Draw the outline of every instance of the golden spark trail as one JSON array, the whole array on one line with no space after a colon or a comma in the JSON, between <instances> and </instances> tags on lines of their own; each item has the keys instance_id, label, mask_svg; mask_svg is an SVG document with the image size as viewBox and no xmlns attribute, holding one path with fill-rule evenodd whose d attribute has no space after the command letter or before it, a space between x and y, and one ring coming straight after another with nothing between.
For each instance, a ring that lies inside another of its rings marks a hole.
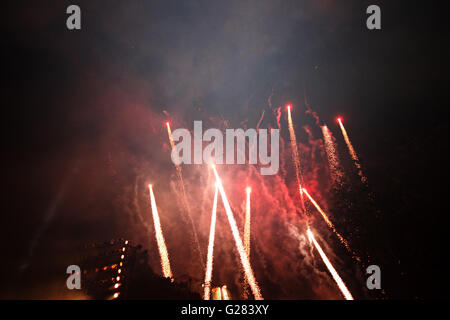
<instances>
[{"instance_id":1,"label":"golden spark trail","mask_svg":"<svg viewBox=\"0 0 450 320\"><path fill-rule=\"evenodd\" d=\"M246 212L245 216L244 235L244 245L247 255L250 260L250 223L251 219L250 212L250 200L251 188L247 186L246 191Z\"/></svg>"},{"instance_id":2,"label":"golden spark trail","mask_svg":"<svg viewBox=\"0 0 450 320\"><path fill-rule=\"evenodd\" d=\"M332 230L336 235L340 241L352 255L357 261L361 261L360 259L354 252L351 248L348 243L340 234L335 228L333 223L331 222L326 214L317 203L310 195L304 187L303 191L307 196L311 202L319 212L320 213L327 224Z\"/></svg>"},{"instance_id":3,"label":"golden spark trail","mask_svg":"<svg viewBox=\"0 0 450 320\"><path fill-rule=\"evenodd\" d=\"M244 247L246 252L249 259L250 260L250 229L251 224L250 223L251 219L250 212L250 200L251 188L247 186L246 191L246 207L245 214L244 235ZM248 299L248 284L246 280L244 279L242 284L243 286L243 291L244 289L243 295L244 299Z\"/></svg>"},{"instance_id":4,"label":"golden spark trail","mask_svg":"<svg viewBox=\"0 0 450 320\"><path fill-rule=\"evenodd\" d=\"M245 272L246 277L251 289L254 296L256 300L263 300L260 290L253 273L248 256L244 248L235 219L226 195L220 178L214 165L212 165L216 180L218 186L228 219L240 258L243 267Z\"/></svg>"},{"instance_id":5,"label":"golden spark trail","mask_svg":"<svg viewBox=\"0 0 450 320\"><path fill-rule=\"evenodd\" d=\"M321 126L324 139L324 144L330 169L330 173L333 184L338 185L342 185L344 176L338 155L337 154L336 147L334 141L333 141L328 128L325 124L322 128Z\"/></svg>"},{"instance_id":6,"label":"golden spark trail","mask_svg":"<svg viewBox=\"0 0 450 320\"><path fill-rule=\"evenodd\" d=\"M204 262L201 250L197 232L194 222L190 213L190 209L185 188L184 183L181 167L180 165L175 165L177 173L179 179L179 183L182 193L182 201L184 206L192 228L194 239L200 259L201 266L204 266ZM170 143L172 151L174 150L175 146L169 122L166 122L168 133ZM174 156L177 156L176 152Z\"/></svg>"},{"instance_id":7,"label":"golden spark trail","mask_svg":"<svg viewBox=\"0 0 450 320\"><path fill-rule=\"evenodd\" d=\"M151 203L155 232L157 243L161 260L161 264L164 277L168 278L173 279L173 277L170 265L168 253L161 227L157 208L152 186L150 183L149 188Z\"/></svg>"},{"instance_id":8,"label":"golden spark trail","mask_svg":"<svg viewBox=\"0 0 450 320\"><path fill-rule=\"evenodd\" d=\"M345 141L352 159L358 171L358 175L361 177L361 181L365 183L367 182L367 178L363 175L359 159L349 139L348 135L344 126L343 127L342 119L338 117L338 121Z\"/></svg>"},{"instance_id":9,"label":"golden spark trail","mask_svg":"<svg viewBox=\"0 0 450 320\"><path fill-rule=\"evenodd\" d=\"M213 254L215 234L216 218L217 206L218 188L216 183L215 191L211 221L209 240L208 246L207 261L204 284L204 300L210 300L211 284L212 273L213 263Z\"/></svg>"},{"instance_id":10,"label":"golden spark trail","mask_svg":"<svg viewBox=\"0 0 450 320\"><path fill-rule=\"evenodd\" d=\"M301 172L300 158L299 155L293 123L291 115L291 106L289 105L287 106L288 110L288 124L289 128L290 138L292 153L292 158L295 166L297 183L299 187L300 198L302 207L303 213L306 214L306 210L304 202L302 183L303 179Z\"/></svg>"},{"instance_id":11,"label":"golden spark trail","mask_svg":"<svg viewBox=\"0 0 450 320\"><path fill-rule=\"evenodd\" d=\"M312 242L319 253L323 261L327 267L330 273L331 273L341 292L344 296L346 300L354 300L351 294L347 288L345 284L329 260L316 240L313 234L309 228L308 227L307 232L308 238L311 244L311 242Z\"/></svg>"}]
</instances>

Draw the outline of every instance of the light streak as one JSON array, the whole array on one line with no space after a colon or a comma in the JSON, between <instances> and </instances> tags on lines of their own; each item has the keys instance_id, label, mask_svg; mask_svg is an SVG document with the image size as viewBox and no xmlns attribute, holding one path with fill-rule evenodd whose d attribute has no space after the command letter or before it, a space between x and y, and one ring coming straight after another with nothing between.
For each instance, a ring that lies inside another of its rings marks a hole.
<instances>
[{"instance_id":1,"label":"light streak","mask_svg":"<svg viewBox=\"0 0 450 320\"><path fill-rule=\"evenodd\" d=\"M220 178L214 165L211 165L215 175L217 184L225 209L227 216L232 232L240 258L243 267L245 272L246 277L251 289L254 296L256 300L263 300L260 290L253 273L247 253L245 251L234 216L229 203L224 189Z\"/></svg>"},{"instance_id":2,"label":"light streak","mask_svg":"<svg viewBox=\"0 0 450 320\"><path fill-rule=\"evenodd\" d=\"M338 120L343 136L348 148L351 157L358 171L358 175L360 176L361 180L363 183L367 183L367 178L363 175L359 159L349 139L348 135L344 126L342 122L342 118L339 117L337 120Z\"/></svg>"},{"instance_id":3,"label":"light streak","mask_svg":"<svg viewBox=\"0 0 450 320\"><path fill-rule=\"evenodd\" d=\"M244 247L249 258L250 260L250 234L251 230L250 225L251 227L250 221L251 223L250 206L250 200L251 188L247 186L246 191L246 212L245 216L244 235Z\"/></svg>"},{"instance_id":4,"label":"light streak","mask_svg":"<svg viewBox=\"0 0 450 320\"><path fill-rule=\"evenodd\" d=\"M337 152L335 143L332 138L328 127L325 125L321 127L324 139L324 145L330 169L330 173L333 184L338 185L342 185L343 181L344 175L340 162Z\"/></svg>"},{"instance_id":5,"label":"light streak","mask_svg":"<svg viewBox=\"0 0 450 320\"><path fill-rule=\"evenodd\" d=\"M161 260L161 264L164 277L168 278L173 279L172 273L169 260L169 256L167 250L160 223L159 216L153 191L152 185L150 183L149 188L151 203L153 218L155 230L156 239Z\"/></svg>"},{"instance_id":6,"label":"light streak","mask_svg":"<svg viewBox=\"0 0 450 320\"><path fill-rule=\"evenodd\" d=\"M327 224L332 230L336 235L340 241L352 255L357 261L361 261L361 260L354 252L351 248L348 243L340 234L335 228L333 223L331 222L326 214L317 203L310 195L304 187L303 191L307 196L311 202L319 212Z\"/></svg>"},{"instance_id":7,"label":"light streak","mask_svg":"<svg viewBox=\"0 0 450 320\"><path fill-rule=\"evenodd\" d=\"M303 179L301 171L301 167L300 158L298 151L297 143L291 115L291 106L289 105L287 106L288 112L288 124L289 128L290 140L292 152L292 159L294 163L296 174L296 178L299 189L300 197L303 213L306 214L306 209L304 201L302 183Z\"/></svg>"},{"instance_id":8,"label":"light streak","mask_svg":"<svg viewBox=\"0 0 450 320\"><path fill-rule=\"evenodd\" d=\"M204 286L204 300L210 300L211 283L213 264L213 254L215 234L216 218L217 206L218 188L216 184L211 220L210 233L209 238L207 258L207 263L205 275Z\"/></svg>"},{"instance_id":9,"label":"light streak","mask_svg":"<svg viewBox=\"0 0 450 320\"><path fill-rule=\"evenodd\" d=\"M230 296L226 285L223 285L221 288L222 296L222 300L230 300Z\"/></svg>"},{"instance_id":10,"label":"light streak","mask_svg":"<svg viewBox=\"0 0 450 320\"><path fill-rule=\"evenodd\" d=\"M185 188L184 183L181 166L175 164L177 174L179 181L179 185L181 189L182 193L182 200L184 208L188 218L191 225L194 241L196 245L201 264L203 267L204 263L197 232L195 224L192 218ZM169 139L172 151L174 150L175 146L169 122L167 120L166 125L168 132ZM179 156L176 154L175 152L175 156Z\"/></svg>"},{"instance_id":11,"label":"light streak","mask_svg":"<svg viewBox=\"0 0 450 320\"><path fill-rule=\"evenodd\" d=\"M307 230L307 235L310 242L312 242L319 253L322 259L338 286L341 292L344 296L346 300L354 300L351 294L347 288L345 284L329 260L316 240L313 234L309 228Z\"/></svg>"}]
</instances>

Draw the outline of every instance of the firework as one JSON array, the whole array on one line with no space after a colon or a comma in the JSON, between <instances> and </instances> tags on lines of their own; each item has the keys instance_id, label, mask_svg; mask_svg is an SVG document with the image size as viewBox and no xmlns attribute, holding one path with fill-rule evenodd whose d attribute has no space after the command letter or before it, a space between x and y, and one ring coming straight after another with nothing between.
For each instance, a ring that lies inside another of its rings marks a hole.
<instances>
[{"instance_id":1,"label":"firework","mask_svg":"<svg viewBox=\"0 0 450 320\"><path fill-rule=\"evenodd\" d=\"M161 260L161 264L164 277L168 278L173 279L168 253L163 234L159 218L159 216L153 191L151 183L149 186L150 197L153 217L154 224L157 243L160 256Z\"/></svg>"},{"instance_id":2,"label":"firework","mask_svg":"<svg viewBox=\"0 0 450 320\"><path fill-rule=\"evenodd\" d=\"M210 300L211 281L212 275L213 262L213 258L214 240L215 236L216 216L217 208L218 188L216 183L215 191L211 221L209 240L207 258L207 263L205 275L204 288L204 300Z\"/></svg>"},{"instance_id":3,"label":"firework","mask_svg":"<svg viewBox=\"0 0 450 320\"><path fill-rule=\"evenodd\" d=\"M357 169L357 170L362 182L365 183L367 182L367 178L363 175L359 159L350 141L347 133L345 127L344 127L342 122L342 118L339 117L337 120L338 120L343 136L348 148L351 157Z\"/></svg>"},{"instance_id":4,"label":"firework","mask_svg":"<svg viewBox=\"0 0 450 320\"><path fill-rule=\"evenodd\" d=\"M251 289L254 296L256 300L262 300L263 298L261 294L260 289L257 283L252 269L250 263L248 256L244 248L241 237L240 237L236 222L234 218L233 214L220 178L214 165L211 166L213 170L216 178L216 181L223 203L232 232L240 258L246 277Z\"/></svg>"},{"instance_id":5,"label":"firework","mask_svg":"<svg viewBox=\"0 0 450 320\"><path fill-rule=\"evenodd\" d=\"M196 227L192 218L185 188L182 172L181 166L175 164L177 174L179 181L180 188L182 192L182 200L184 208L188 218L191 225L192 230L194 239L200 259L201 264L203 267L204 263L197 232ZM174 150L175 146L169 122L167 120L166 125L168 132L169 139L172 151ZM177 157L177 153L172 153Z\"/></svg>"},{"instance_id":6,"label":"firework","mask_svg":"<svg viewBox=\"0 0 450 320\"><path fill-rule=\"evenodd\" d=\"M348 243L340 234L335 228L333 223L331 222L326 214L317 203L310 195L304 187L303 191L307 196L311 202L319 212L327 224L332 230L336 235L340 241L345 247L352 255L357 261L360 261L360 259L353 251L350 247Z\"/></svg>"},{"instance_id":7,"label":"firework","mask_svg":"<svg viewBox=\"0 0 450 320\"><path fill-rule=\"evenodd\" d=\"M337 152L335 143L332 139L330 132L327 126L325 125L321 127L324 139L325 150L326 152L329 165L331 178L334 185L342 185L344 174L340 162Z\"/></svg>"},{"instance_id":8,"label":"firework","mask_svg":"<svg viewBox=\"0 0 450 320\"><path fill-rule=\"evenodd\" d=\"M339 288L341 292L347 300L353 300L353 298L342 279L341 278L329 260L316 240L313 234L309 228L307 230L307 235L310 242L311 244L312 242L319 253L322 259L332 276Z\"/></svg>"},{"instance_id":9,"label":"firework","mask_svg":"<svg viewBox=\"0 0 450 320\"><path fill-rule=\"evenodd\" d=\"M246 191L246 211L245 215L244 236L244 247L249 258L250 260L250 200L251 188L247 186Z\"/></svg>"},{"instance_id":10,"label":"firework","mask_svg":"<svg viewBox=\"0 0 450 320\"><path fill-rule=\"evenodd\" d=\"M287 106L288 114L288 122L290 138L292 153L292 158L294 163L296 174L296 178L299 189L300 197L303 213L306 214L306 210L304 201L302 183L303 179L301 171L301 167L300 158L298 151L297 143L291 115L291 106L289 105Z\"/></svg>"}]
</instances>

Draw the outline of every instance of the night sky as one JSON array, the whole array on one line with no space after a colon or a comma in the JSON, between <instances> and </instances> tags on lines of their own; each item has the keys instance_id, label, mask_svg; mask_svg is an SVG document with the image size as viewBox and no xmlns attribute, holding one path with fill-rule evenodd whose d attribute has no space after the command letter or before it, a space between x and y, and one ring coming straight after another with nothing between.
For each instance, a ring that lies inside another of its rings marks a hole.
<instances>
[{"instance_id":1,"label":"night sky","mask_svg":"<svg viewBox=\"0 0 450 320\"><path fill-rule=\"evenodd\" d=\"M164 122L170 120L173 129L180 127L192 129L194 120L202 120L205 128L255 128L264 110L261 128L275 128L277 108L293 104L293 118L305 173L305 181L364 260L381 266L383 294L366 291L364 269L352 260L313 210L313 225L329 255L356 298L448 298L446 261L449 219L448 192L448 62L449 52L442 7L428 2L386 1L130 1L37 1L5 5L3 36L2 198L1 227L2 257L0 298L67 298L72 294L64 291L65 268L77 259L79 247L86 243L124 237L149 249L149 264L157 274L160 270L146 185L153 183L175 277L185 274L202 280L204 276L189 247L189 238L176 193L177 175L170 158L170 147ZM281 117L282 169L277 177L262 177L244 165L220 168L239 226L242 222L245 184L250 183L254 190L254 228L252 254L255 272L264 296L273 299L342 299L339 292L316 253L312 254L304 238L305 218L299 215L294 171L291 162L285 110ZM213 180L205 166L184 166L186 182L205 257L213 193ZM219 209L214 278L238 293L241 271L223 209ZM319 125L325 124L332 131L348 180L348 188L331 196ZM341 115L368 180L368 189L360 186L335 117ZM66 7L72 3L81 6L82 30L70 31L66 28ZM367 5L379 4L382 16L382 30L370 31L365 27Z\"/></svg>"}]
</instances>

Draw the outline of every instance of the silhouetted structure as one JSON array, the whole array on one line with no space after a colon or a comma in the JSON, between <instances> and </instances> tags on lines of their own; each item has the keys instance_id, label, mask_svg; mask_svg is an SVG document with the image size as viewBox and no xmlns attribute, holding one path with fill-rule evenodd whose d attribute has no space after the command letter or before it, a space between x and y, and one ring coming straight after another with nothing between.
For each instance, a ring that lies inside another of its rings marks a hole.
<instances>
[{"instance_id":1,"label":"silhouetted structure","mask_svg":"<svg viewBox=\"0 0 450 320\"><path fill-rule=\"evenodd\" d=\"M83 288L90 297L94 299L147 299L151 300L178 299L201 299L200 295L191 291L190 281L173 282L169 279L155 274L148 264L148 255L147 250L142 250L142 245L132 246L127 240L119 239L103 243L93 244L85 247L86 252L81 265L83 272Z\"/></svg>"}]
</instances>

